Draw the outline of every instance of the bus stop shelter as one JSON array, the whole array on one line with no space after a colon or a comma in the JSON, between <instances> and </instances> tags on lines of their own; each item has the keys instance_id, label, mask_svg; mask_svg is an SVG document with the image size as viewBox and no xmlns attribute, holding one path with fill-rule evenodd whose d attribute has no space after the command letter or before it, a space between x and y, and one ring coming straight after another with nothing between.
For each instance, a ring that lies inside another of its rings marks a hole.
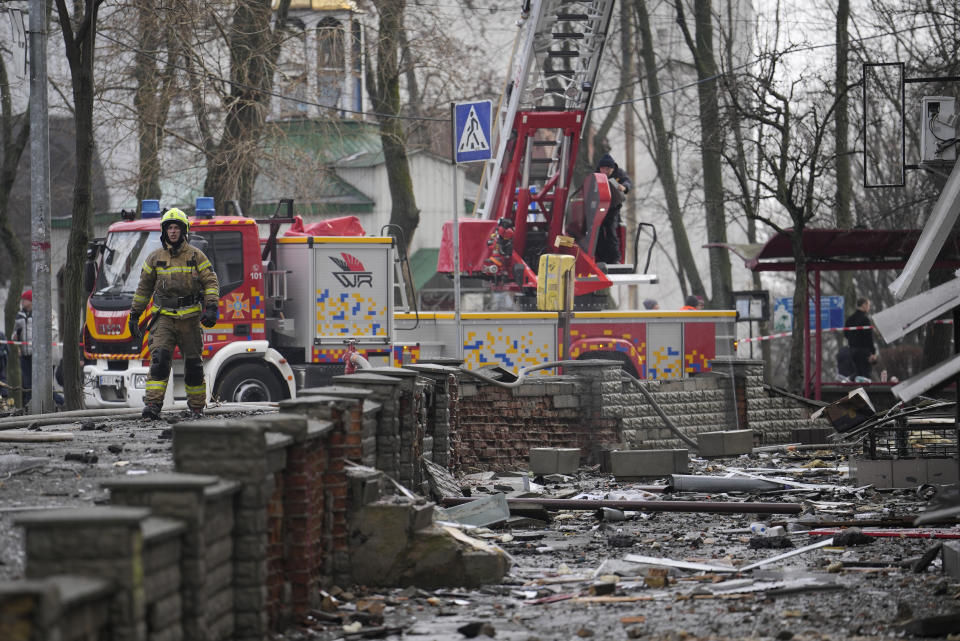
<instances>
[{"instance_id":1,"label":"bus stop shelter","mask_svg":"<svg viewBox=\"0 0 960 641\"><path fill-rule=\"evenodd\" d=\"M807 284L807 299L813 298L814 312L814 327L810 328L810 314L804 315L804 396L821 399L822 385L821 272L902 269L909 258L922 230L804 229L800 240L806 262ZM743 260L745 267L754 272L796 272L796 260L793 248L794 229L787 229L772 236L766 243L751 245L723 243L706 245L726 248ZM951 233L933 265L934 269L960 269L960 234ZM811 358L811 335L814 341L815 357Z\"/></svg>"}]
</instances>

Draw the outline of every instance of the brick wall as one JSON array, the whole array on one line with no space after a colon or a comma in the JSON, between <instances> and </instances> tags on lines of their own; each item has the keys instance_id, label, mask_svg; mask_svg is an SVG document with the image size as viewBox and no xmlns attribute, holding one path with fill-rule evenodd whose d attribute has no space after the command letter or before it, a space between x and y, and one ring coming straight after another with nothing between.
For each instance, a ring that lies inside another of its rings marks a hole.
<instances>
[{"instance_id":1,"label":"brick wall","mask_svg":"<svg viewBox=\"0 0 960 641\"><path fill-rule=\"evenodd\" d=\"M560 376L538 376L519 386L507 388L476 378L464 378L460 383L456 405L456 423L451 448L451 467L459 471L479 469L505 470L526 468L530 449L534 447L580 448L583 459L599 448L620 442L619 418L609 411L611 405L607 401L619 391L619 364L602 365L593 360L572 369L576 374Z\"/></svg>"}]
</instances>

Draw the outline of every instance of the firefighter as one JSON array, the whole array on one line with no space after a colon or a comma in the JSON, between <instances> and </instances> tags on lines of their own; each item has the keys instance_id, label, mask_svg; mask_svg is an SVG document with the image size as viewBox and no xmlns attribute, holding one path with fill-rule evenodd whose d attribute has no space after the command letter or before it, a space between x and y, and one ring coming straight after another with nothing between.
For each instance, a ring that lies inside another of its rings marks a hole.
<instances>
[{"instance_id":1,"label":"firefighter","mask_svg":"<svg viewBox=\"0 0 960 641\"><path fill-rule=\"evenodd\" d=\"M595 253L595 260L609 264L620 264L622 260L618 231L622 222L620 213L624 196L633 187L632 182L624 170L620 168L610 154L606 154L601 157L595 172L604 174L608 179L612 188L616 189L618 193L612 195L611 204L599 230Z\"/></svg>"},{"instance_id":2,"label":"firefighter","mask_svg":"<svg viewBox=\"0 0 960 641\"><path fill-rule=\"evenodd\" d=\"M218 321L219 284L215 271L205 254L188 243L189 223L187 216L180 209L174 208L165 212L161 219L161 247L150 254L143 265L137 290L134 296L129 319L131 337L142 337L139 320L152 297L156 312L150 326L149 348L151 361L142 416L151 420L159 419L171 369L174 348L179 347L184 360L184 380L189 411L193 418L202 418L206 399L206 389L202 359L203 337L198 323L210 329Z\"/></svg>"}]
</instances>

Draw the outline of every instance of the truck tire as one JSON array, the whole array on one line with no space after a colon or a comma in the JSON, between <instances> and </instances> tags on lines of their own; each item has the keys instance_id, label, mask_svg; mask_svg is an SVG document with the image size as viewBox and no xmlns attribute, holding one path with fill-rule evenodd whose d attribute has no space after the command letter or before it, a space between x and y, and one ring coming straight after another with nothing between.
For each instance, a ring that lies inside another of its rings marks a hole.
<instances>
[{"instance_id":1,"label":"truck tire","mask_svg":"<svg viewBox=\"0 0 960 641\"><path fill-rule=\"evenodd\" d=\"M577 358L577 360L613 360L622 362L622 370L629 374L635 378L639 378L633 363L626 354L619 352L590 352Z\"/></svg>"},{"instance_id":2,"label":"truck tire","mask_svg":"<svg viewBox=\"0 0 960 641\"><path fill-rule=\"evenodd\" d=\"M222 378L215 391L215 395L221 402L272 402L281 400L283 395L280 384L274 374L268 367L253 363L242 363L230 369Z\"/></svg>"}]
</instances>

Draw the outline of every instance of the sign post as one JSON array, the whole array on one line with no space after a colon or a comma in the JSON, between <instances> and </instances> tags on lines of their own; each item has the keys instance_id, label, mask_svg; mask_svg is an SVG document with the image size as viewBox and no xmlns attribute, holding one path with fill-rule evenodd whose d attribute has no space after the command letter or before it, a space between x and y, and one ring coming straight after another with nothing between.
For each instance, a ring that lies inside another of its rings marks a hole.
<instances>
[{"instance_id":1,"label":"sign post","mask_svg":"<svg viewBox=\"0 0 960 641\"><path fill-rule=\"evenodd\" d=\"M455 320L458 330L458 357L462 357L463 340L460 321L461 307L461 278L459 240L459 210L460 206L458 194L458 164L464 162L488 161L491 157L491 100L468 103L451 103L453 175L453 224L454 304Z\"/></svg>"}]
</instances>

